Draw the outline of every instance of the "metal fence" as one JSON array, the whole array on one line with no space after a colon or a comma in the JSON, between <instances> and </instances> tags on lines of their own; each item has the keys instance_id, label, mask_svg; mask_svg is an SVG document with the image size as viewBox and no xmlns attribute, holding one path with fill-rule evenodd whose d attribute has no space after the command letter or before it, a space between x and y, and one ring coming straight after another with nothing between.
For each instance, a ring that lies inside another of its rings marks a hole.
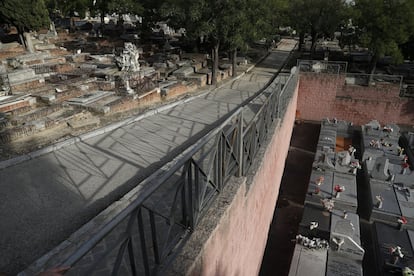
<instances>
[{"instance_id":1,"label":"metal fence","mask_svg":"<svg viewBox=\"0 0 414 276\"><path fill-rule=\"evenodd\" d=\"M347 62L330 61L316 60L298 60L297 63L297 68L298 66L300 72L326 73L327 74L342 74L347 72L347 68L348 64Z\"/></svg>"},{"instance_id":2,"label":"metal fence","mask_svg":"<svg viewBox=\"0 0 414 276\"><path fill-rule=\"evenodd\" d=\"M391 84L396 84L401 86L402 85L403 77L399 75L392 75L372 74L374 75L366 74L351 74L347 73L346 76L345 80L345 84L367 86L379 84L381 83L386 84L386 83Z\"/></svg>"},{"instance_id":3,"label":"metal fence","mask_svg":"<svg viewBox=\"0 0 414 276\"><path fill-rule=\"evenodd\" d=\"M283 81L277 78L258 96L266 99L250 123L243 118L244 108L240 108L230 116L220 125L155 174L138 185L134 195L128 199L128 205L108 222L103 225L61 261L60 265L72 267L65 275L161 275L180 250L214 200L223 189L231 177L246 175L258 151L262 147L275 119L284 117L287 108L297 86L298 71Z\"/></svg>"},{"instance_id":4,"label":"metal fence","mask_svg":"<svg viewBox=\"0 0 414 276\"><path fill-rule=\"evenodd\" d=\"M401 97L405 97L414 98L414 85L412 85L404 84L401 89L400 97L401 95Z\"/></svg>"}]
</instances>

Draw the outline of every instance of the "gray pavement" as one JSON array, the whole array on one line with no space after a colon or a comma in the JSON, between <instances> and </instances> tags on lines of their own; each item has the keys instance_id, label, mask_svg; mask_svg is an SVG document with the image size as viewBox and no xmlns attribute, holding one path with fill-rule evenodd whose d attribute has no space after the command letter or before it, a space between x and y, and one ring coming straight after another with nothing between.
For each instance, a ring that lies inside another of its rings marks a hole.
<instances>
[{"instance_id":1,"label":"gray pavement","mask_svg":"<svg viewBox=\"0 0 414 276\"><path fill-rule=\"evenodd\" d=\"M235 109L248 98L252 96L269 81L286 59L291 48L286 47L287 51L274 51L259 65L239 79L228 83L221 89L213 91L204 95L133 123L46 154L34 159L0 170L0 216L2 220L0 227L0 272L14 274L23 269L36 259L57 245L110 204L118 199L133 187L198 139L210 130L218 120ZM251 106L252 114L255 108Z\"/></svg>"}]
</instances>

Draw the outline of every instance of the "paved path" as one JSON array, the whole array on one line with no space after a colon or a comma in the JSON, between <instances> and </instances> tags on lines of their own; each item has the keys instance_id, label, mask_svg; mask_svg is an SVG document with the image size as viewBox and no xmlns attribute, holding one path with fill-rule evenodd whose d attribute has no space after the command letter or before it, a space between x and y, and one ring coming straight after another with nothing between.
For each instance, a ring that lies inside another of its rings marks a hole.
<instances>
[{"instance_id":1,"label":"paved path","mask_svg":"<svg viewBox=\"0 0 414 276\"><path fill-rule=\"evenodd\" d=\"M0 272L15 274L33 261L58 244L106 207L131 189L134 185L148 176L202 136L222 117L238 107L242 102L253 95L268 82L287 57L292 48L286 47L285 51L274 51L258 66L238 80L226 84L223 88L206 94L193 100L131 124L47 154L0 171L0 216L2 220L0 227Z\"/></svg>"}]
</instances>

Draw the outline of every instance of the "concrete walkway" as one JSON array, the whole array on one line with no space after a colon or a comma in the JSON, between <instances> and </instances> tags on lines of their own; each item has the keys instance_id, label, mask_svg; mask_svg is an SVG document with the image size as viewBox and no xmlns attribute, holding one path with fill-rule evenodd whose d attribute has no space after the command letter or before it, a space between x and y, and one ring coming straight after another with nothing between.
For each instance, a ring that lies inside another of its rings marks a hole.
<instances>
[{"instance_id":1,"label":"concrete walkway","mask_svg":"<svg viewBox=\"0 0 414 276\"><path fill-rule=\"evenodd\" d=\"M127 192L138 183L208 132L218 120L233 110L263 87L279 69L294 46L294 42L287 40L284 44L284 51L274 51L249 73L237 80L226 84L223 88L206 94L128 125L116 129L110 132L98 135L16 165L0 170L0 216L2 220L0 227L0 272L14 274L23 269L36 259L57 245L102 210Z\"/></svg>"}]
</instances>

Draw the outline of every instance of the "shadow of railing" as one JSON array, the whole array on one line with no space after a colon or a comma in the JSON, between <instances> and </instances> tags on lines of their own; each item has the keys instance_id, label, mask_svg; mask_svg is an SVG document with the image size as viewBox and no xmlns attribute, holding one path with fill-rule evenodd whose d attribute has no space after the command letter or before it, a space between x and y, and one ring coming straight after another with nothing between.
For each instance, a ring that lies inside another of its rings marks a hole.
<instances>
[{"instance_id":1,"label":"shadow of railing","mask_svg":"<svg viewBox=\"0 0 414 276\"><path fill-rule=\"evenodd\" d=\"M247 122L243 116L246 104L239 108L214 129L158 171L140 183L130 192L75 233L53 251L36 262L36 268L30 267L19 275L30 275L37 273L39 269L54 266L68 266L72 268L64 275L161 275L178 253L214 200L221 192L230 178L234 176L245 176L253 163L259 149L263 146L275 119L283 119L297 86L299 69L286 79L273 78L270 84L251 100L252 103L257 97L265 97L263 103L251 121Z\"/></svg>"}]
</instances>

